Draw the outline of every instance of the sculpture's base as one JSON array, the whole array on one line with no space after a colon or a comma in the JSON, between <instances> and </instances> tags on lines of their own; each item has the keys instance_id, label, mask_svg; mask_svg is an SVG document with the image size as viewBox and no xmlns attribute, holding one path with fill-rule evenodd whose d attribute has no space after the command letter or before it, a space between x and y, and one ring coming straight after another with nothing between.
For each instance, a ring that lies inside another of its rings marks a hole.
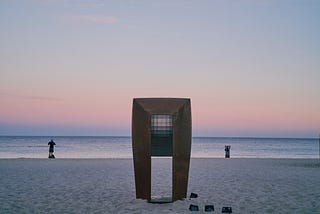
<instances>
[{"instance_id":1,"label":"sculpture's base","mask_svg":"<svg viewBox=\"0 0 320 214\"><path fill-rule=\"evenodd\" d=\"M150 203L155 203L159 204L168 203L172 203L173 201L172 202L172 197L152 197L151 200L147 201Z\"/></svg>"}]
</instances>

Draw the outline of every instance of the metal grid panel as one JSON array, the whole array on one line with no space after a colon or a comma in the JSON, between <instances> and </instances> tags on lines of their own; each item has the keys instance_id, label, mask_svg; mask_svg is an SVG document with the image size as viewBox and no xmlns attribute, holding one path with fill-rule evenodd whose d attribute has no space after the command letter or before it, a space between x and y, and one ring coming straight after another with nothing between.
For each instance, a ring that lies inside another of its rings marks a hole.
<instances>
[{"instance_id":1,"label":"metal grid panel","mask_svg":"<svg viewBox=\"0 0 320 214\"><path fill-rule=\"evenodd\" d=\"M152 115L151 118L151 134L154 135L162 135L166 136L167 135L171 135L173 130L172 125L172 116L170 115Z\"/></svg>"}]
</instances>

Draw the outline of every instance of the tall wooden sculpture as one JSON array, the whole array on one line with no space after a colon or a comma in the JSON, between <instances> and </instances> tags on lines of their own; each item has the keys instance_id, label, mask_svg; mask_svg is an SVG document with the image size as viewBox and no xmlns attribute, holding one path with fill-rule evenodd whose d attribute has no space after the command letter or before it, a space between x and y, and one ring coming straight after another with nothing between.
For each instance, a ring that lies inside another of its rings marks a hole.
<instances>
[{"instance_id":1,"label":"tall wooden sculpture","mask_svg":"<svg viewBox=\"0 0 320 214\"><path fill-rule=\"evenodd\" d=\"M132 140L136 193L136 198L151 200L151 156L165 156L172 157L172 197L171 201L174 201L186 198L187 194L189 166L190 164L191 140L191 112L190 99L178 98L136 98L133 100L132 119Z\"/></svg>"}]
</instances>

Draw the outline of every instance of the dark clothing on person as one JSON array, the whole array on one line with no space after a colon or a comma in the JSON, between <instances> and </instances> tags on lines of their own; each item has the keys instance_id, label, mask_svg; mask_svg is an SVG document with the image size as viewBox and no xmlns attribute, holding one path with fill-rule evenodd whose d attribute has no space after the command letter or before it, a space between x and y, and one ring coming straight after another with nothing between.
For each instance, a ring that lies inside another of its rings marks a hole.
<instances>
[{"instance_id":1,"label":"dark clothing on person","mask_svg":"<svg viewBox=\"0 0 320 214\"><path fill-rule=\"evenodd\" d=\"M54 141L52 139L49 143L48 141L49 149L49 158L55 158L54 153L53 155L54 149L54 145L56 145Z\"/></svg>"},{"instance_id":2,"label":"dark clothing on person","mask_svg":"<svg viewBox=\"0 0 320 214\"><path fill-rule=\"evenodd\" d=\"M230 150L231 146L225 146L225 158L230 158Z\"/></svg>"},{"instance_id":3,"label":"dark clothing on person","mask_svg":"<svg viewBox=\"0 0 320 214\"><path fill-rule=\"evenodd\" d=\"M54 145L56 145L54 141L52 139L49 143L48 141L49 148L49 152L54 152Z\"/></svg>"}]
</instances>

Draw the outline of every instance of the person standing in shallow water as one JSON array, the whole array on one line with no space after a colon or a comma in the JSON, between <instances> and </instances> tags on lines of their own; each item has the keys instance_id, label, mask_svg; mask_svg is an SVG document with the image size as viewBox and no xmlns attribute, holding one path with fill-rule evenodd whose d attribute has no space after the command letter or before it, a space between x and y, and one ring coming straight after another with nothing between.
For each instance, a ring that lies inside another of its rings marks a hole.
<instances>
[{"instance_id":1,"label":"person standing in shallow water","mask_svg":"<svg viewBox=\"0 0 320 214\"><path fill-rule=\"evenodd\" d=\"M56 145L54 141L52 140L48 142L49 148L49 157L47 158L55 158L54 153L53 155L54 151L54 146Z\"/></svg>"}]
</instances>

